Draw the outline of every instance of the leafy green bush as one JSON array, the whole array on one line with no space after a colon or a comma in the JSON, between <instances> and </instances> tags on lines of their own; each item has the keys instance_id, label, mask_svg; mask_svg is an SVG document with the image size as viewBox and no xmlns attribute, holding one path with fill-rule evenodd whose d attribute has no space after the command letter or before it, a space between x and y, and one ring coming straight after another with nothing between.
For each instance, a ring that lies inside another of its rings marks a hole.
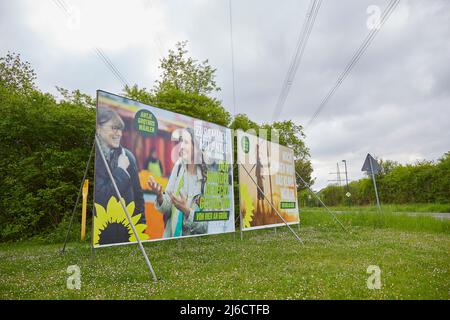
<instances>
[{"instance_id":1,"label":"leafy green bush","mask_svg":"<svg viewBox=\"0 0 450 320\"><path fill-rule=\"evenodd\" d=\"M397 164L387 170L383 167L383 171L376 175L377 187L382 203L396 204L417 203L437 203L446 204L450 203L450 152L448 152L436 162L428 161L420 161L414 164L401 165ZM349 184L351 194L352 204L359 205L375 204L375 199L374 188L371 178L364 178L357 181L354 181ZM326 204L334 206L341 205L346 205L344 195L346 192L346 187L342 187L330 185L319 192ZM387 161L389 164L393 161Z\"/></svg>"},{"instance_id":2,"label":"leafy green bush","mask_svg":"<svg viewBox=\"0 0 450 320\"><path fill-rule=\"evenodd\" d=\"M0 240L25 238L54 229L73 206L93 141L95 126L95 111L82 105L76 105L66 102L58 103L49 95L35 91L29 95L23 95L0 88L0 107L2 114L0 121L0 134L2 138L0 164L0 213Z\"/></svg>"},{"instance_id":3,"label":"leafy green bush","mask_svg":"<svg viewBox=\"0 0 450 320\"><path fill-rule=\"evenodd\" d=\"M70 92L63 88L56 87L63 99L59 102L51 95L38 90L35 84L36 75L28 62L22 62L19 55L10 53L0 58L0 137L0 241L17 240L32 237L47 241L62 241L77 195L94 138L95 130L95 100L77 90ZM245 129L246 125L253 125L258 128L271 128L270 124L261 126L249 120L247 116L239 115L232 124L231 117L218 100L205 94L221 90L216 85L214 79L215 69L211 68L206 61L199 64L194 60L185 57L186 52L184 43L179 43L176 51L170 51L169 56L161 61L163 75L154 90L148 91L137 86L124 88L125 94L129 97L158 107L222 125ZM298 167L304 167L309 179L312 168L308 158L309 153L302 140L302 127L290 121L274 123L272 126L283 132L280 138L280 143L293 147L303 161ZM89 169L88 177L93 177L93 160ZM80 220L80 210L76 210L75 223ZM87 202L92 204L92 191ZM238 199L236 186L234 196Z\"/></svg>"}]
</instances>

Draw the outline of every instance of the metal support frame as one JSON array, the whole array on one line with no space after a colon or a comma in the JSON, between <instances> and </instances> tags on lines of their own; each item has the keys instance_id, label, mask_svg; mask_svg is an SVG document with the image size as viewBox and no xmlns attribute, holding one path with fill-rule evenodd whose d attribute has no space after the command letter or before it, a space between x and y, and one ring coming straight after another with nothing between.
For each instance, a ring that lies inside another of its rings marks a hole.
<instances>
[{"instance_id":1,"label":"metal support frame","mask_svg":"<svg viewBox=\"0 0 450 320\"><path fill-rule=\"evenodd\" d=\"M239 206L239 210L240 226L240 237L242 241L243 239L243 228L242 230L243 223L243 219L242 214L240 208L240 204Z\"/></svg>"},{"instance_id":2,"label":"metal support frame","mask_svg":"<svg viewBox=\"0 0 450 320\"><path fill-rule=\"evenodd\" d=\"M243 219L242 214L240 208L240 182L239 180L237 184L238 186L238 190L237 194L239 199L238 198L239 208L239 217L240 226L239 224L240 234L240 239L243 240L243 232L242 228L243 224ZM233 166L237 166L237 163L233 163ZM233 180L234 178L234 172L233 174ZM234 184L234 179L233 181L233 186ZM238 169L239 171L239 168ZM239 173L238 174L239 176ZM237 218L236 219L237 221Z\"/></svg>"},{"instance_id":3,"label":"metal support frame","mask_svg":"<svg viewBox=\"0 0 450 320\"><path fill-rule=\"evenodd\" d=\"M103 153L104 152L99 152L107 170L109 176L113 185L115 192L126 215L135 237L139 248L143 255L147 265L151 273L153 281L156 282L157 278L150 261L147 255L140 239L133 223L130 215L128 211L122 198L119 190L112 174L109 166ZM100 143L96 134L95 140L99 151L101 150Z\"/></svg>"},{"instance_id":4,"label":"metal support frame","mask_svg":"<svg viewBox=\"0 0 450 320\"><path fill-rule=\"evenodd\" d=\"M240 223L239 227L240 231L240 236L241 242L243 239L243 228L242 230L243 224L243 220L242 213L240 209L240 204L241 206L240 199L240 182L239 180L238 187L238 194L237 192L239 199L239 217ZM236 163L235 165L237 165Z\"/></svg>"},{"instance_id":5,"label":"metal support frame","mask_svg":"<svg viewBox=\"0 0 450 320\"><path fill-rule=\"evenodd\" d=\"M93 244L94 238L94 227L95 205L94 198L93 196L93 201L91 214L91 238L89 242L90 242L90 258L92 262L95 257L95 249Z\"/></svg>"},{"instance_id":6,"label":"metal support frame","mask_svg":"<svg viewBox=\"0 0 450 320\"><path fill-rule=\"evenodd\" d=\"M274 206L269 200L265 194L261 189L253 178L243 164L242 167L255 185L258 189L264 196L264 197L269 203L272 208L277 214L283 222L293 234L299 242L303 245L304 245L304 243L301 239L290 226L280 214L276 208ZM241 231L242 229L242 224L241 226Z\"/></svg>"},{"instance_id":7,"label":"metal support frame","mask_svg":"<svg viewBox=\"0 0 450 320\"><path fill-rule=\"evenodd\" d=\"M82 193L84 182L86 180L89 169L90 164L93 154L95 147L95 140L92 145L88 161L87 162L84 175L81 184L77 197L72 213L71 217L65 238L64 244L62 250L61 248L61 253L64 254L69 236L72 226L76 210L77 207L79 202L80 196Z\"/></svg>"},{"instance_id":8,"label":"metal support frame","mask_svg":"<svg viewBox=\"0 0 450 320\"><path fill-rule=\"evenodd\" d=\"M296 175L302 182L307 188L319 201L325 208L328 212L343 229L347 232L349 232L339 220L336 216L323 202L317 194L312 191L312 190L302 177L296 172Z\"/></svg>"}]
</instances>

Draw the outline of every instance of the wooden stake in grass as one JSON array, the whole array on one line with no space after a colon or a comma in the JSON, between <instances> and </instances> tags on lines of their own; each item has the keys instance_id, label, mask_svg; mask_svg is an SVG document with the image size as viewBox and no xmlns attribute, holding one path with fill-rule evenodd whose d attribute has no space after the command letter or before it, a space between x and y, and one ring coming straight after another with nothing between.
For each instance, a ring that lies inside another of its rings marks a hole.
<instances>
[{"instance_id":1,"label":"wooden stake in grass","mask_svg":"<svg viewBox=\"0 0 450 320\"><path fill-rule=\"evenodd\" d=\"M89 185L89 180L86 179L84 182L82 192L82 198L83 196L82 203L82 212L81 231L81 240L83 241L85 240L86 230L86 215L87 201Z\"/></svg>"}]
</instances>

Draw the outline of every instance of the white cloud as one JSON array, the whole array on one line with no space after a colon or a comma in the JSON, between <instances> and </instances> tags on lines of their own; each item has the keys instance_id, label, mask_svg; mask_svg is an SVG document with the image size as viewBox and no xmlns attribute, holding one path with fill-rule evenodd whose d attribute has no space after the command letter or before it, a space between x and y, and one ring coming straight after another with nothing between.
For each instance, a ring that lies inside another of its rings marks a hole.
<instances>
[{"instance_id":1,"label":"white cloud","mask_svg":"<svg viewBox=\"0 0 450 320\"><path fill-rule=\"evenodd\" d=\"M157 36L172 39L164 28L166 19L165 12L160 5L147 5L145 1L133 1L103 0L95 1L79 0L77 1L65 1L68 10L68 14L52 1L26 1L26 12L22 13L27 17L24 22L39 36L44 36L48 43L56 49L83 54L87 53L93 47L99 47L108 52L121 51L131 47L139 46L144 50L150 51L155 49L160 50Z\"/></svg>"}]
</instances>

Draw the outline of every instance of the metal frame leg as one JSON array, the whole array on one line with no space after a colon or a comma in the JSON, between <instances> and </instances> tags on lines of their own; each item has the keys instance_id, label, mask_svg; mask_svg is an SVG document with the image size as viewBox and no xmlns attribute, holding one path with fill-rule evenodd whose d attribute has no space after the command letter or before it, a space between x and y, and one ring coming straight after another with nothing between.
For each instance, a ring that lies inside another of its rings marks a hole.
<instances>
[{"instance_id":1,"label":"metal frame leg","mask_svg":"<svg viewBox=\"0 0 450 320\"><path fill-rule=\"evenodd\" d=\"M122 198L119 190L112 174L109 166L103 153L99 152L107 170L107 172L110 178L114 188L116 194L123 209L126 214L129 223L131 227L140 249L148 267L151 273L153 281L156 282L157 278L150 261L148 257L136 230L129 213ZM97 136L95 138L97 146L101 151L100 143Z\"/></svg>"},{"instance_id":2,"label":"metal frame leg","mask_svg":"<svg viewBox=\"0 0 450 320\"><path fill-rule=\"evenodd\" d=\"M247 174L258 189L264 196L264 197L269 203L272 208L277 214L283 222L289 229L301 244L304 245L303 241L301 239L290 226L280 214L278 211L269 200L265 194L261 189L245 167L245 166L242 165L242 167L246 172Z\"/></svg>"},{"instance_id":3,"label":"metal frame leg","mask_svg":"<svg viewBox=\"0 0 450 320\"><path fill-rule=\"evenodd\" d=\"M72 213L65 239L63 247L61 251L62 254L64 254L69 236L72 226L76 210L77 207L80 199L80 194L81 196L83 186L87 176L88 170L89 172L89 167L92 157L95 146L95 140L93 144L94 145L92 145L88 161L87 162L85 171L81 184L77 197Z\"/></svg>"}]
</instances>

